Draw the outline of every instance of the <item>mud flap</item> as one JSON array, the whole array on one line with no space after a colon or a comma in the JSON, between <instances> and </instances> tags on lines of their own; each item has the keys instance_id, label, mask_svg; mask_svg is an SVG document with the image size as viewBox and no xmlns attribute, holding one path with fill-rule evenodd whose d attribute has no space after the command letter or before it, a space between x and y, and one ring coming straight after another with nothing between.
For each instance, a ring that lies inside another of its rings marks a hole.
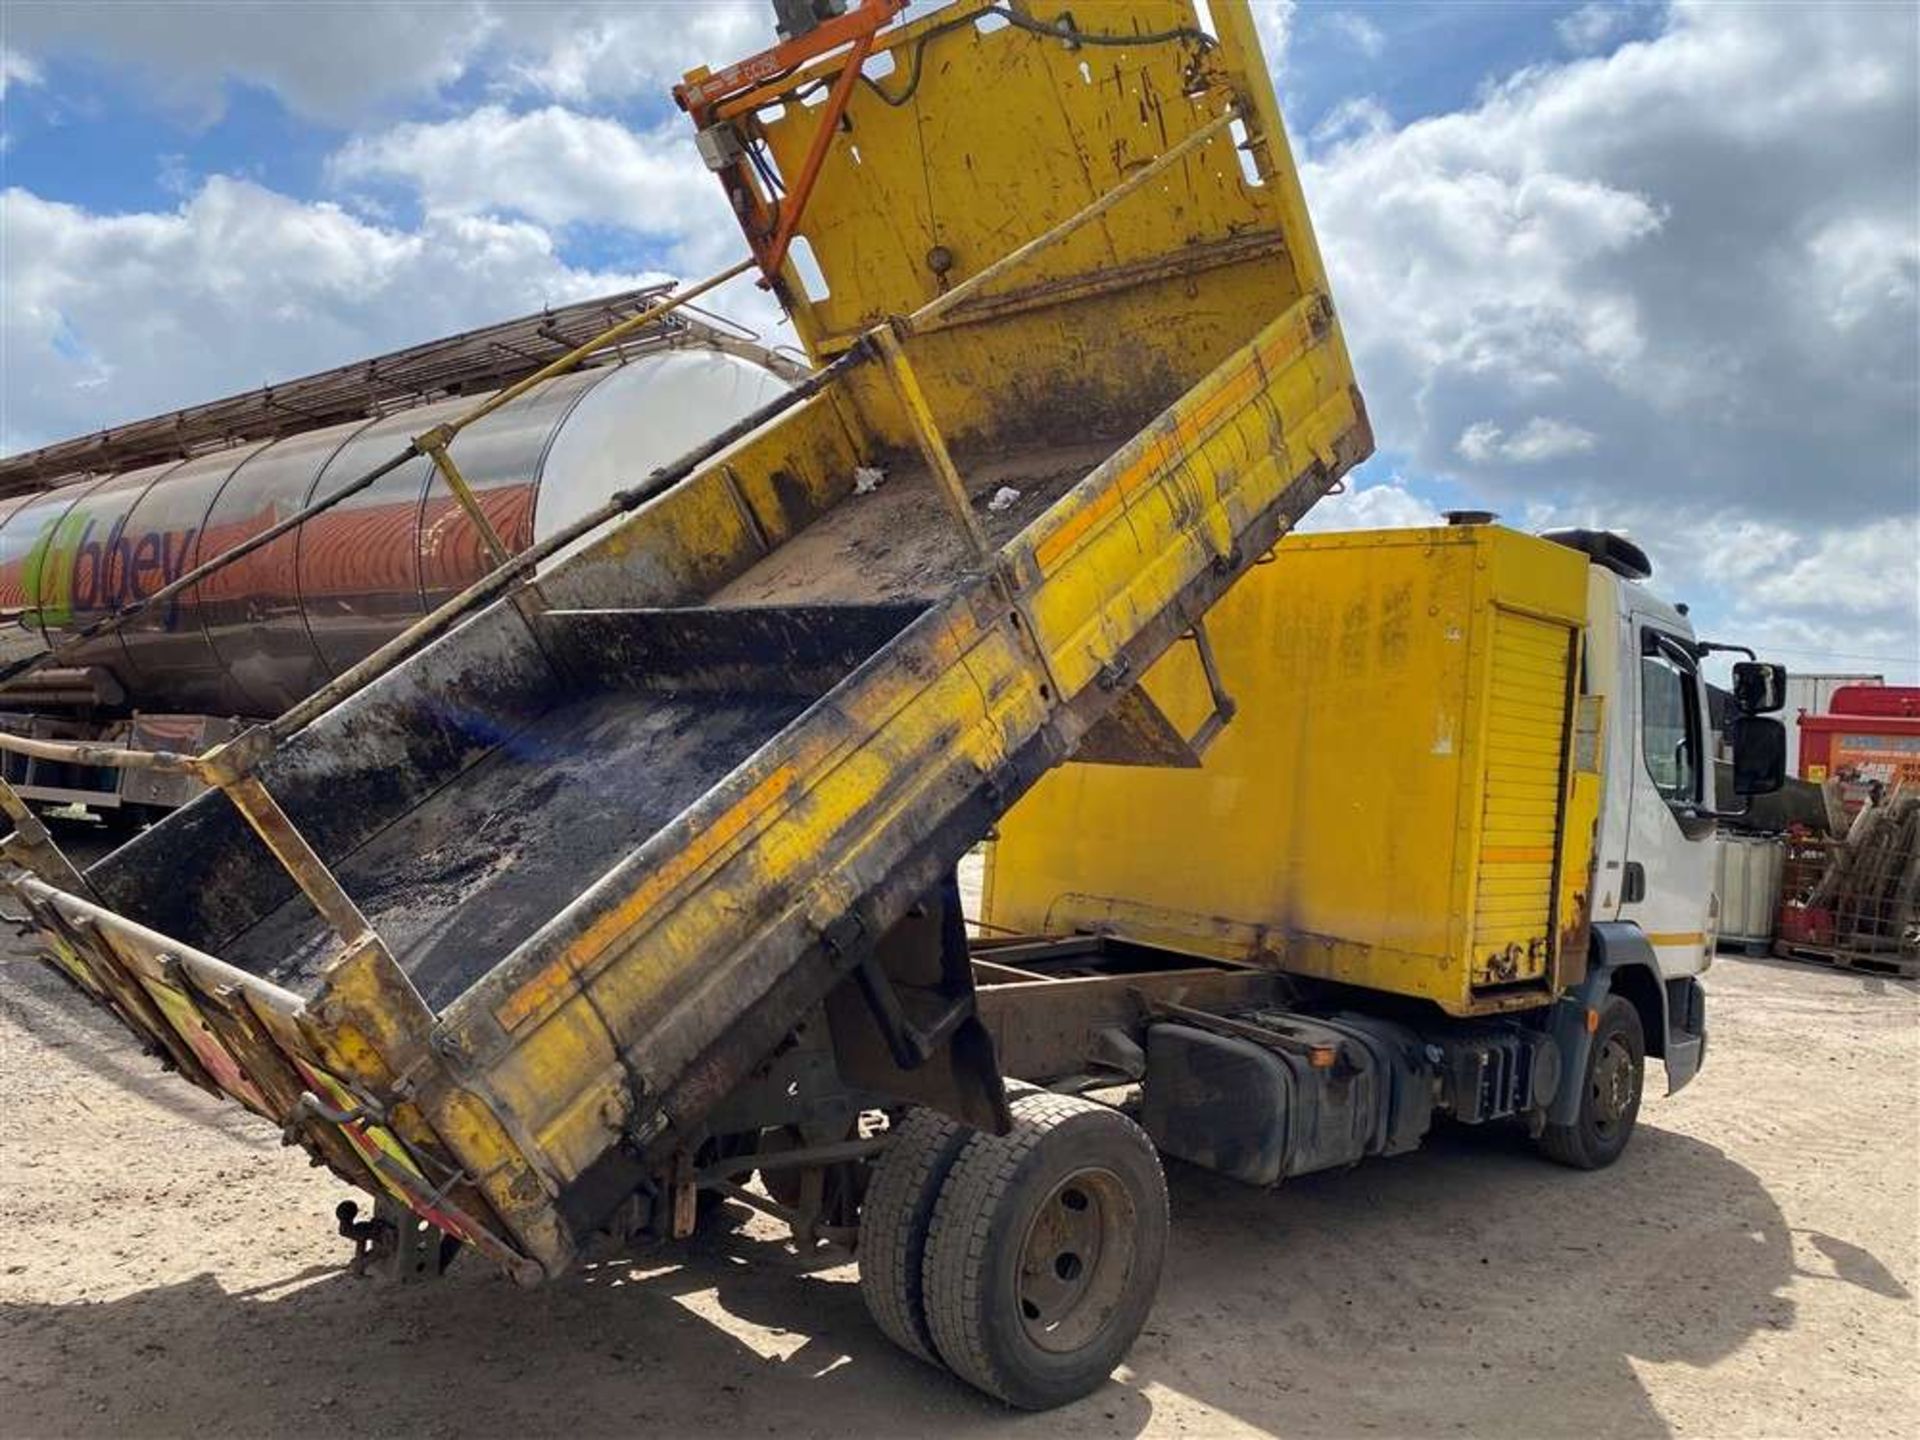
<instances>
[{"instance_id":1,"label":"mud flap","mask_svg":"<svg viewBox=\"0 0 1920 1440\"><path fill-rule=\"evenodd\" d=\"M1697 976L1667 981L1665 986L1668 1024L1664 1059L1670 1094L1683 1087L1697 1074L1703 1063L1707 1044L1706 993Z\"/></svg>"}]
</instances>

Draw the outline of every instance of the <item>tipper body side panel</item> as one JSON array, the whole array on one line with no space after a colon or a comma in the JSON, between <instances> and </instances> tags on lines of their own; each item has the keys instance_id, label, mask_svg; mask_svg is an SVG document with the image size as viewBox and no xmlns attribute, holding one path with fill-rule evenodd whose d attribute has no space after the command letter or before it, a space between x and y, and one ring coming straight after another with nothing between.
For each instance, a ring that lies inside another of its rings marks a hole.
<instances>
[{"instance_id":1,"label":"tipper body side panel","mask_svg":"<svg viewBox=\"0 0 1920 1440\"><path fill-rule=\"evenodd\" d=\"M1537 1003L1564 979L1584 926L1598 792L1597 751L1572 744L1585 712L1577 695L1586 593L1585 559L1559 546L1488 526L1290 537L1271 564L1254 567L1209 614L1206 626L1237 715L1193 769L1074 762L1046 777L1001 823L991 852L984 917L995 926L1039 933L1095 931L1432 1001L1453 1014L1473 1014ZM1177 725L1189 728L1210 702L1198 662L1186 646L1162 659L1143 686Z\"/></svg>"}]
</instances>

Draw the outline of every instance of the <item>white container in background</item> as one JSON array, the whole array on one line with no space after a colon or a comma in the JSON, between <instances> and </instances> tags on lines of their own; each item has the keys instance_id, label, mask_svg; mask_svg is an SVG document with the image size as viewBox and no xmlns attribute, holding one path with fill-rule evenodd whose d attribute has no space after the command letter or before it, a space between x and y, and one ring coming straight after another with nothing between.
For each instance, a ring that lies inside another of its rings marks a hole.
<instances>
[{"instance_id":1,"label":"white container in background","mask_svg":"<svg viewBox=\"0 0 1920 1440\"><path fill-rule=\"evenodd\" d=\"M1722 832L1717 839L1717 892L1720 902L1719 942L1724 946L1751 949L1765 948L1772 941L1779 904L1786 843L1780 838Z\"/></svg>"}]
</instances>

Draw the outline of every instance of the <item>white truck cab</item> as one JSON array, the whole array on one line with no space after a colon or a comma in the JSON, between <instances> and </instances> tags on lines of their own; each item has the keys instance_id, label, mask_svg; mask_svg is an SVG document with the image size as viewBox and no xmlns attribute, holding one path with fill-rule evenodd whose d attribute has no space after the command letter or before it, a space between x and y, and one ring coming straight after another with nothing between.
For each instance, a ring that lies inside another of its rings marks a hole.
<instances>
[{"instance_id":1,"label":"white truck cab","mask_svg":"<svg viewBox=\"0 0 1920 1440\"><path fill-rule=\"evenodd\" d=\"M1593 912L1595 921L1626 921L1638 926L1659 958L1666 978L1702 973L1710 962L1717 906L1712 890L1714 820L1708 708L1693 630L1684 612L1607 567L1595 563L1589 579L1588 692L1604 696L1611 717Z\"/></svg>"},{"instance_id":2,"label":"white truck cab","mask_svg":"<svg viewBox=\"0 0 1920 1440\"><path fill-rule=\"evenodd\" d=\"M1599 697L1606 708L1604 784L1595 859L1592 909L1597 951L1619 967L1612 988L1634 997L1644 1014L1658 1006L1666 1024L1647 1027L1649 1053L1665 1061L1670 1092L1686 1083L1699 1068L1705 1041L1705 1003L1697 980L1711 965L1720 914L1715 882L1716 804L1710 711L1700 657L1720 647L1699 642L1684 608L1661 598L1648 587L1652 567L1637 546L1610 532L1564 531L1548 536L1590 554L1584 693ZM1745 749L1743 793L1764 793L1780 784L1785 735L1778 722L1761 718L1784 694L1785 672L1775 665L1737 665L1737 749ZM1625 971L1636 959L1659 979L1658 994L1650 994Z\"/></svg>"}]
</instances>

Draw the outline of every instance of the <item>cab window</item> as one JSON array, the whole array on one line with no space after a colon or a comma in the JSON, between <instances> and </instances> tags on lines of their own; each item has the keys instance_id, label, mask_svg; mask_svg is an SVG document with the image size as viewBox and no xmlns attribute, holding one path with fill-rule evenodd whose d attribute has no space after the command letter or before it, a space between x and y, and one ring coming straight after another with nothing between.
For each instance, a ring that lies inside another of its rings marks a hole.
<instances>
[{"instance_id":1,"label":"cab window","mask_svg":"<svg viewBox=\"0 0 1920 1440\"><path fill-rule=\"evenodd\" d=\"M1696 804L1702 797L1703 731L1696 664L1688 649L1675 638L1650 629L1642 632L1641 661L1641 706L1643 747L1647 769L1659 793L1672 804Z\"/></svg>"}]
</instances>

